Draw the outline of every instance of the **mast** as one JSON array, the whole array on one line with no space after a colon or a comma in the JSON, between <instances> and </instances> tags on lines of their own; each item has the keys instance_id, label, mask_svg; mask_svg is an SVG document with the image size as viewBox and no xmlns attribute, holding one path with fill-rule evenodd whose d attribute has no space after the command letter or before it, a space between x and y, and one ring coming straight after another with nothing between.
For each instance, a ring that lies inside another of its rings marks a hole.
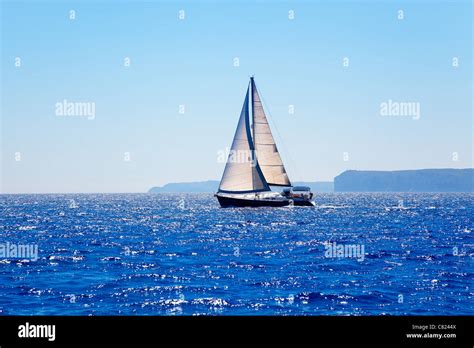
<instances>
[{"instance_id":1,"label":"mast","mask_svg":"<svg viewBox=\"0 0 474 348\"><path fill-rule=\"evenodd\" d=\"M252 135L254 143L254 147L255 145L255 128L254 105L254 77L253 74L250 78L251 92L251 97L252 97L251 101L251 105L252 123Z\"/></svg>"},{"instance_id":2,"label":"mast","mask_svg":"<svg viewBox=\"0 0 474 348\"><path fill-rule=\"evenodd\" d=\"M255 128L254 109L254 105L253 90L254 86L253 75L250 78L250 94L249 94L251 98L250 110L251 114L251 129L252 127L250 141L252 142L253 146L252 145L253 149L251 152L252 160L252 162L256 164L257 162L254 137L255 137ZM255 180L255 172L252 179Z\"/></svg>"}]
</instances>

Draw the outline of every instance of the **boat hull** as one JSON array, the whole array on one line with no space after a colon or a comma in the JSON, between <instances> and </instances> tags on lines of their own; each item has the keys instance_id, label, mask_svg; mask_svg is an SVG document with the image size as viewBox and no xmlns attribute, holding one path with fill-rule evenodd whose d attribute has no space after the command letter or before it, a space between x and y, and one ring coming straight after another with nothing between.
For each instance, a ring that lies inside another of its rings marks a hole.
<instances>
[{"instance_id":1,"label":"boat hull","mask_svg":"<svg viewBox=\"0 0 474 348\"><path fill-rule=\"evenodd\" d=\"M249 199L217 195L216 196L222 208L231 207L282 207L290 205L290 201L285 199L285 200L256 199Z\"/></svg>"}]
</instances>

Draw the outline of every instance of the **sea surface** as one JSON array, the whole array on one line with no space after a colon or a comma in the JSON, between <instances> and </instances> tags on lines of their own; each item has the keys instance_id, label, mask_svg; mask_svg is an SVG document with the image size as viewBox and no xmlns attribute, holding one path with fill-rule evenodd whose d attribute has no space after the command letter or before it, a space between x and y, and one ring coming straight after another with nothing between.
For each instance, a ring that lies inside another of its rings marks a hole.
<instances>
[{"instance_id":1,"label":"sea surface","mask_svg":"<svg viewBox=\"0 0 474 348\"><path fill-rule=\"evenodd\" d=\"M0 315L473 315L474 194L359 194L316 194L317 207L253 208L221 208L211 194L138 194L0 195L0 243L38 245L38 258L0 258ZM364 257L328 257L326 242L364 247Z\"/></svg>"}]
</instances>

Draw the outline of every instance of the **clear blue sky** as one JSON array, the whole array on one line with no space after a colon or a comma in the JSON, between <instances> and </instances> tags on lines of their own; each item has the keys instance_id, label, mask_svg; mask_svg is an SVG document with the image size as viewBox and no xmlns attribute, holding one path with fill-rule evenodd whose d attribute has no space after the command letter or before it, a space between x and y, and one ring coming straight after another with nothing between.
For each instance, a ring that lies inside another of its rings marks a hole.
<instances>
[{"instance_id":1,"label":"clear blue sky","mask_svg":"<svg viewBox=\"0 0 474 348\"><path fill-rule=\"evenodd\" d=\"M234 2L200 1L173 2L169 1L67 1L2 1L1 67L2 193L57 192L143 192L153 186L174 182L220 179L225 164L217 162L217 152L230 146L242 105L249 75L253 74L278 133L276 137L291 179L313 181L330 180L346 169L394 170L399 169L473 167L472 136L472 1L238 1ZM380 104L389 100L419 102L421 114L419 121L409 117L385 117L380 115ZM95 102L95 118L55 116L55 104L64 100L75 102ZM76 10L76 20L69 20L69 10ZM124 57L131 57L131 67L124 67ZM178 19L179 10L185 10L185 20ZM290 103L296 109L293 115L287 114ZM21 57L21 67L15 67L15 57ZM349 57L349 67L343 67L343 57ZM458 58L459 67L452 67L453 56ZM288 10L294 10L295 18L289 21ZM404 11L404 20L397 19L399 9ZM185 114L178 113L180 103L185 105ZM124 161L124 152L130 152L130 162ZM233 66L235 56L240 59L240 67ZM349 160L343 161L343 152L348 152ZM453 162L453 152L458 152L458 160ZM14 158L19 151L21 160Z\"/></svg>"}]
</instances>

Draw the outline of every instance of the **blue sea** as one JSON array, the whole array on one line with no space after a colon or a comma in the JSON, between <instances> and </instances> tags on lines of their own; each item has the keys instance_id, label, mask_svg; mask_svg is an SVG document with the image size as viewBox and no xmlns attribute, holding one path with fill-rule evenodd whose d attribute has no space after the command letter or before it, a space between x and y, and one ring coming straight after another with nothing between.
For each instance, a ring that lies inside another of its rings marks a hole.
<instances>
[{"instance_id":1,"label":"blue sea","mask_svg":"<svg viewBox=\"0 0 474 348\"><path fill-rule=\"evenodd\" d=\"M0 195L0 244L38 245L38 258L0 258L0 315L473 315L474 194L462 194L358 193L354 194L316 194L317 207L253 208L222 209L211 194L91 194ZM363 257L358 259L345 254L333 257L327 255L327 242L339 245L355 245L364 249Z\"/></svg>"}]
</instances>

